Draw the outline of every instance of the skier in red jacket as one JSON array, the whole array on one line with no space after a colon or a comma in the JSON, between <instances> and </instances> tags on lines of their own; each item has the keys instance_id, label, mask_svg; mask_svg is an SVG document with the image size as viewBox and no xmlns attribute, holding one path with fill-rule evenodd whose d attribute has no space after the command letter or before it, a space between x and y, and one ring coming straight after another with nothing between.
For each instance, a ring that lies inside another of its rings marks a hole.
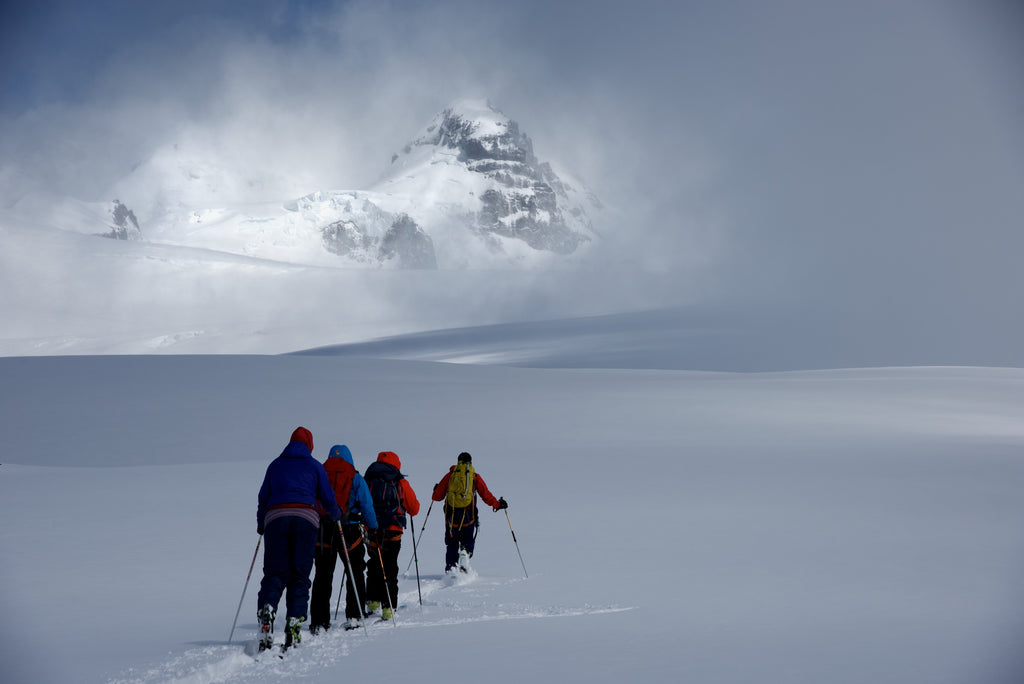
<instances>
[{"instance_id":1,"label":"skier in red jacket","mask_svg":"<svg viewBox=\"0 0 1024 684\"><path fill-rule=\"evenodd\" d=\"M476 501L476 494L496 512L507 507L507 502L502 498L495 498L480 475L473 468L471 455L463 451L458 457L458 461L434 488L432 494L432 501L444 501L446 558L444 571L448 573L457 567L463 572L468 572L468 558L472 557L474 551L476 534L479 526Z\"/></svg>"}]
</instances>

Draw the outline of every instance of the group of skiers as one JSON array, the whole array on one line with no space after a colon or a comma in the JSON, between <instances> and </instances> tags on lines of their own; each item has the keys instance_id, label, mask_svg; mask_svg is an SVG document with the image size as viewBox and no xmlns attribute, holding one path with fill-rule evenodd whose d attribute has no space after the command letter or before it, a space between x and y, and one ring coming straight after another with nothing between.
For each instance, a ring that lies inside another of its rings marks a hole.
<instances>
[{"instance_id":1,"label":"group of skiers","mask_svg":"<svg viewBox=\"0 0 1024 684\"><path fill-rule=\"evenodd\" d=\"M392 620L398 599L398 558L407 517L419 514L420 504L412 487L401 471L401 461L396 453L384 450L362 475L355 468L351 452L346 445L334 445L323 464L313 458L313 435L304 426L294 430L286 448L268 467L258 496L257 531L265 541L263 577L257 600L261 651L273 645L273 625L281 597L286 594L285 649L298 644L309 606L309 629L314 634L330 628L330 601L336 564L340 556L348 578L346 597L346 629L358 628L360 621L379 612L382 619ZM464 452L432 491L432 501L445 501L445 573L466 571L467 558L472 557L478 524L476 494L496 512L508 507L503 498L495 498L473 467L470 453ZM312 584L309 578L315 564L316 573Z\"/></svg>"}]
</instances>

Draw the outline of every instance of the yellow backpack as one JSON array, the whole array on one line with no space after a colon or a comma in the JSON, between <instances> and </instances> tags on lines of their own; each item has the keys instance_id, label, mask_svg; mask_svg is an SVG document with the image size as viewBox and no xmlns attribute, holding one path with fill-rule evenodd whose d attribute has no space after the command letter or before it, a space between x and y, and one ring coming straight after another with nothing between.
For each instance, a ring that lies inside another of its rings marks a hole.
<instances>
[{"instance_id":1,"label":"yellow backpack","mask_svg":"<svg viewBox=\"0 0 1024 684\"><path fill-rule=\"evenodd\" d=\"M449 478L446 500L446 504L452 508L462 508L472 505L475 499L474 483L475 471L472 464L461 462L456 465Z\"/></svg>"}]
</instances>

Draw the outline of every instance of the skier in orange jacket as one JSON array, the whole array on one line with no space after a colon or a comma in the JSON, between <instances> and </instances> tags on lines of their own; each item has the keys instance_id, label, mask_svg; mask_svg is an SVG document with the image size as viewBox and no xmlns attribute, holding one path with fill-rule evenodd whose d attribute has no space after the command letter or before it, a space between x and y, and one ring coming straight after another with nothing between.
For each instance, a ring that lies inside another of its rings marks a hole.
<instances>
[{"instance_id":1,"label":"skier in orange jacket","mask_svg":"<svg viewBox=\"0 0 1024 684\"><path fill-rule=\"evenodd\" d=\"M419 513L420 505L414 490L400 471L401 461L395 452L386 451L379 453L376 461L367 468L364 478L369 487L378 524L377 533L370 538L370 559L368 564L367 583L368 612L374 612L379 606L385 619L390 619L398 599L398 558L401 546L402 531L407 525L406 513L413 516Z\"/></svg>"}]
</instances>

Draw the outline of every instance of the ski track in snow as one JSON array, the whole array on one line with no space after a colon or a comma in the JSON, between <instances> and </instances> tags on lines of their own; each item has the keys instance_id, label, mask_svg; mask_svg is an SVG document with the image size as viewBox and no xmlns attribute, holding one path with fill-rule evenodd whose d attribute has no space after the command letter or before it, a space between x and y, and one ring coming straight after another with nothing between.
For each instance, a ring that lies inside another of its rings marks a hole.
<instances>
[{"instance_id":1,"label":"ski track in snow","mask_svg":"<svg viewBox=\"0 0 1024 684\"><path fill-rule=\"evenodd\" d=\"M585 605L581 607L549 606L543 607L486 600L498 587L526 580L522 578L481 578L471 568L467 574L453 577L421 576L422 607L418 606L419 596L414 575L402 575L403 588L398 595L401 603L394 622L388 622L372 617L365 622L368 629L344 630L341 621L329 632L314 636L304 629L301 645L279 657L283 632L277 629L275 648L259 655L252 628L238 628L235 633L242 637L232 642L202 644L164 661L145 668L130 668L111 680L109 684L204 684L301 679L333 665L340 659L347 657L370 639L379 638L381 630L421 628L511 620L578 616L629 611L631 607Z\"/></svg>"}]
</instances>

